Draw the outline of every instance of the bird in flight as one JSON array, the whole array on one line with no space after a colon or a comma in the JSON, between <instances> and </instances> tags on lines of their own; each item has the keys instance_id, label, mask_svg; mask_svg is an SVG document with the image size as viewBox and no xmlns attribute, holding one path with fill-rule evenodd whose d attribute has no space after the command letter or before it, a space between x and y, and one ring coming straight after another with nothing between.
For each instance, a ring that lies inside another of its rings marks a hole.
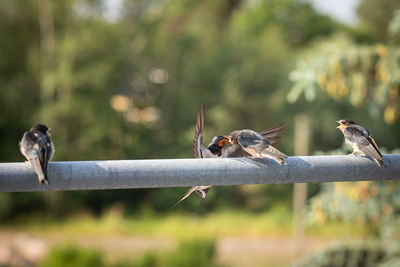
<instances>
[{"instance_id":1,"label":"bird in flight","mask_svg":"<svg viewBox=\"0 0 400 267\"><path fill-rule=\"evenodd\" d=\"M203 145L203 135L205 112L204 105L202 104L199 112L197 117L193 145L193 154L195 158L215 158L234 157L238 157L251 156L247 152L239 147L232 148L234 147L229 142L229 136L215 136L207 147ZM174 205L172 209L194 192L200 195L201 199L199 206L207 195L211 185L197 185L190 188L182 198ZM280 125L260 132L261 135L266 137L270 139L272 144L278 142L282 138L278 135L284 130L285 124ZM227 146L232 147L231 149L227 150L224 148Z\"/></svg>"}]
</instances>

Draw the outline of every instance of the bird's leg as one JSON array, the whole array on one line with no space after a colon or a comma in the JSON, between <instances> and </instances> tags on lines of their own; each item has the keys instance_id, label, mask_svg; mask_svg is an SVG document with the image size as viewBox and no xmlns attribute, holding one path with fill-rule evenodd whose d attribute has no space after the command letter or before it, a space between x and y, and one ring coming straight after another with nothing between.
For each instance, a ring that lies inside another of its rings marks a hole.
<instances>
[{"instance_id":1,"label":"bird's leg","mask_svg":"<svg viewBox=\"0 0 400 267\"><path fill-rule=\"evenodd\" d=\"M365 152L364 154L363 152L358 150L355 150L350 154L347 155L354 156L365 156Z\"/></svg>"},{"instance_id":2,"label":"bird's leg","mask_svg":"<svg viewBox=\"0 0 400 267\"><path fill-rule=\"evenodd\" d=\"M354 152L350 154L350 155L358 157L366 157L366 154L360 151L354 151Z\"/></svg>"}]
</instances>

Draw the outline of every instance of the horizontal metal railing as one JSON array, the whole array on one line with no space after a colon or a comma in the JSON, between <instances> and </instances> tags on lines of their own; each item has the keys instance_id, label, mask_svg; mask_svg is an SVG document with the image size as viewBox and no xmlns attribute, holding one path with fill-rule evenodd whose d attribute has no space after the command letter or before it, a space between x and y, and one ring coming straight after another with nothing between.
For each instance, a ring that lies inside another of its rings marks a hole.
<instances>
[{"instance_id":1,"label":"horizontal metal railing","mask_svg":"<svg viewBox=\"0 0 400 267\"><path fill-rule=\"evenodd\" d=\"M346 155L336 156L311 156L289 157L286 165L279 165L274 161L267 159L259 160L243 158L203 159L173 159L153 160L87 161L51 162L48 169L49 185L40 185L35 174L29 164L23 162L19 163L0 163L0 192L44 191L57 190L84 190L171 187L186 187L194 185L219 185L268 184L299 183L381 180L400 180L400 155L384 155L384 161L388 168L379 168L371 159Z\"/></svg>"}]
</instances>

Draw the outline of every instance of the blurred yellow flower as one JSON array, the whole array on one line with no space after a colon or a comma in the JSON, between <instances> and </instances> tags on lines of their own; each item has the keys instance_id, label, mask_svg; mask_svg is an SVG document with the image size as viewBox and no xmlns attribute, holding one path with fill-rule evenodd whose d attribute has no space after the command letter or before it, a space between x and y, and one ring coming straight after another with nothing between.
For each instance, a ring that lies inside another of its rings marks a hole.
<instances>
[{"instance_id":1,"label":"blurred yellow flower","mask_svg":"<svg viewBox=\"0 0 400 267\"><path fill-rule=\"evenodd\" d=\"M399 111L395 108L397 107L391 106L387 106L384 112L384 117L385 121L389 124L391 124L395 123L399 116Z\"/></svg>"},{"instance_id":2,"label":"blurred yellow flower","mask_svg":"<svg viewBox=\"0 0 400 267\"><path fill-rule=\"evenodd\" d=\"M318 74L317 82L321 88L324 88L326 86L327 80L327 76L325 72L320 72L319 76Z\"/></svg>"},{"instance_id":3,"label":"blurred yellow flower","mask_svg":"<svg viewBox=\"0 0 400 267\"><path fill-rule=\"evenodd\" d=\"M376 51L381 57L384 57L388 55L388 50L386 46L382 44L379 44L378 46L377 44Z\"/></svg>"}]
</instances>

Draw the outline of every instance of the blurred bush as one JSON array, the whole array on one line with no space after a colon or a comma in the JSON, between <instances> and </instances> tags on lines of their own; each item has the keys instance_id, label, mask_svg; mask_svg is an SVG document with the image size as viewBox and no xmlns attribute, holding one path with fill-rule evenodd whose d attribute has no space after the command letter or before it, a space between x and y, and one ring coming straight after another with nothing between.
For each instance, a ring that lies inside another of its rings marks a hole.
<instances>
[{"instance_id":1,"label":"blurred bush","mask_svg":"<svg viewBox=\"0 0 400 267\"><path fill-rule=\"evenodd\" d=\"M385 253L384 249L376 246L366 246L354 244L352 245L339 245L328 249L321 252L316 253L311 257L307 259L297 261L290 266L295 267L306 267L310 266L317 267L368 267L382 266L378 264L385 261Z\"/></svg>"},{"instance_id":2,"label":"blurred bush","mask_svg":"<svg viewBox=\"0 0 400 267\"><path fill-rule=\"evenodd\" d=\"M102 252L98 250L83 248L69 244L65 246L55 247L51 250L47 258L40 263L38 267L78 267L100 267L104 266L117 267L184 267L188 266L197 267L211 267L216 266L215 259L216 246L214 240L198 239L193 240L187 240L180 242L177 248L171 251L161 253L157 253L150 251L145 253L140 257L134 260L130 259L120 260L114 263L106 263L107 260Z\"/></svg>"},{"instance_id":3,"label":"blurred bush","mask_svg":"<svg viewBox=\"0 0 400 267\"><path fill-rule=\"evenodd\" d=\"M398 267L400 263L400 253L393 255L387 252L386 247L381 245L378 243L365 244L365 241L364 244L358 243L342 244L336 245L321 252L314 253L311 257L295 261L295 262L290 265L293 267L306 267L310 266L317 267L390 267Z\"/></svg>"},{"instance_id":4,"label":"blurred bush","mask_svg":"<svg viewBox=\"0 0 400 267\"><path fill-rule=\"evenodd\" d=\"M349 244L346 240L332 248L316 253L309 258L294 263L293 266L389 266L398 266L400 251L400 187L398 182L394 181L365 181L346 183L347 182L327 183L323 184L319 193L312 198L310 202L309 212L307 217L309 225L323 225L329 222L334 222L343 221L357 225L362 231L363 242ZM333 151L324 153L320 152L317 154L345 154L346 149L340 149ZM399 153L398 149L390 152L394 154Z\"/></svg>"},{"instance_id":5,"label":"blurred bush","mask_svg":"<svg viewBox=\"0 0 400 267\"><path fill-rule=\"evenodd\" d=\"M78 267L100 267L105 266L104 263L102 254L100 251L91 249L80 248L70 244L64 246L56 247L52 248L49 254L45 260L38 265L41 267Z\"/></svg>"},{"instance_id":6,"label":"blurred bush","mask_svg":"<svg viewBox=\"0 0 400 267\"><path fill-rule=\"evenodd\" d=\"M186 266L199 267L216 266L214 262L215 258L215 250L216 248L214 240L192 240L181 242L176 252L168 253L165 257L163 262L159 266L173 267L176 266Z\"/></svg>"}]
</instances>

